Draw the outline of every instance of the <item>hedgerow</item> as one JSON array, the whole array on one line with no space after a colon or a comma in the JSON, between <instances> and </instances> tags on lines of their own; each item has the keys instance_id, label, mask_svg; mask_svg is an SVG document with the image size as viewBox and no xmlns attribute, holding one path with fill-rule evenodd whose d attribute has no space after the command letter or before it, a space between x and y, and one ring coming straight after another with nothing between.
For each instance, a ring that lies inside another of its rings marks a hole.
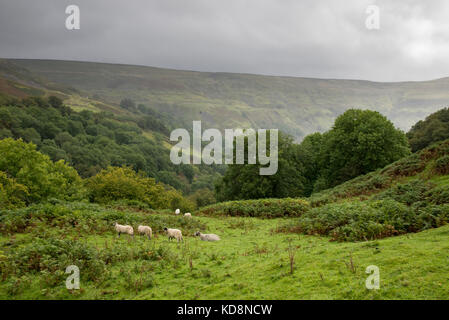
<instances>
[{"instance_id":1,"label":"hedgerow","mask_svg":"<svg viewBox=\"0 0 449 320\"><path fill-rule=\"evenodd\" d=\"M412 232L416 232L431 228L438 227L445 224L449 221L449 205L437 206L433 205L414 208L394 200L390 199L384 200L372 200L360 202L347 202L330 204L320 207L312 209L300 217L298 222L294 227L294 231L314 235L324 235L331 236L331 240L342 241L352 241L371 240Z\"/></svg>"},{"instance_id":2,"label":"hedgerow","mask_svg":"<svg viewBox=\"0 0 449 320\"><path fill-rule=\"evenodd\" d=\"M256 217L265 218L288 217L297 217L308 211L310 207L309 202L303 199L284 198L282 199L269 199L247 200L223 202L202 208L198 213L200 214L212 216L233 216Z\"/></svg>"},{"instance_id":3,"label":"hedgerow","mask_svg":"<svg viewBox=\"0 0 449 320\"><path fill-rule=\"evenodd\" d=\"M154 233L161 233L166 226L178 226L183 232L192 233L198 230L202 230L206 227L196 219L186 219L180 216L161 214L152 214L148 212L119 211L112 209L106 209L99 205L80 202L59 202L55 204L47 203L33 205L26 208L11 210L0 210L0 233L6 234L17 233L34 233L40 237L53 236L50 232L56 232L60 234L78 234L82 232L93 234L114 233L113 223L129 224L135 227L139 224L143 224L151 226Z\"/></svg>"}]
</instances>

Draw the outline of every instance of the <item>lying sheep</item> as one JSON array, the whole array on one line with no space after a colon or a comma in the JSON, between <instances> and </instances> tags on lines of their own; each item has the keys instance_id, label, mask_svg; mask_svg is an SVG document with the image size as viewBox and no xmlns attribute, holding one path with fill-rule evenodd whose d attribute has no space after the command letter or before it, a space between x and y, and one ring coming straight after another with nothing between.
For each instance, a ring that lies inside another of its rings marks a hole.
<instances>
[{"instance_id":1,"label":"lying sheep","mask_svg":"<svg viewBox=\"0 0 449 320\"><path fill-rule=\"evenodd\" d=\"M220 237L218 235L214 234L202 234L201 232L197 231L195 234L195 236L199 236L202 241L219 241L220 239Z\"/></svg>"},{"instance_id":2,"label":"lying sheep","mask_svg":"<svg viewBox=\"0 0 449 320\"><path fill-rule=\"evenodd\" d=\"M180 209L176 209L175 211L175 215L179 215L180 213Z\"/></svg>"},{"instance_id":3,"label":"lying sheep","mask_svg":"<svg viewBox=\"0 0 449 320\"><path fill-rule=\"evenodd\" d=\"M184 214L184 217L191 218L192 216L190 212L188 212Z\"/></svg>"},{"instance_id":4,"label":"lying sheep","mask_svg":"<svg viewBox=\"0 0 449 320\"><path fill-rule=\"evenodd\" d=\"M147 235L149 240L150 239L152 238L152 231L151 227L142 225L139 225L138 228L138 233L141 235Z\"/></svg>"},{"instance_id":5,"label":"lying sheep","mask_svg":"<svg viewBox=\"0 0 449 320\"><path fill-rule=\"evenodd\" d=\"M117 232L118 232L118 236L119 238L121 233L125 233L131 235L133 238L134 236L134 231L132 226L128 225L121 225L117 223L115 223L114 226Z\"/></svg>"},{"instance_id":6,"label":"lying sheep","mask_svg":"<svg viewBox=\"0 0 449 320\"><path fill-rule=\"evenodd\" d=\"M168 236L169 240L171 240L173 238L177 239L178 242L183 241L182 232L178 229L174 229L166 228L165 226L164 230Z\"/></svg>"}]
</instances>

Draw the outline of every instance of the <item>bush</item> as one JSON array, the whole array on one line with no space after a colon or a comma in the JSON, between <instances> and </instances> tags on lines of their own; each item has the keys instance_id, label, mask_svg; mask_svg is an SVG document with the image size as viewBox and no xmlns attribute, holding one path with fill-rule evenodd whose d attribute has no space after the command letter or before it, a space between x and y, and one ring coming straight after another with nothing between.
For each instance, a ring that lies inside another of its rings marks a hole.
<instances>
[{"instance_id":1,"label":"bush","mask_svg":"<svg viewBox=\"0 0 449 320\"><path fill-rule=\"evenodd\" d=\"M373 200L361 202L347 202L327 205L317 208L312 209L301 216L295 230L307 234L330 235L334 241L349 241L372 240L405 233L410 232L417 232L428 228L440 226L449 221L449 206L437 206L421 207L414 209L389 198L388 200Z\"/></svg>"},{"instance_id":2,"label":"bush","mask_svg":"<svg viewBox=\"0 0 449 320\"><path fill-rule=\"evenodd\" d=\"M419 179L406 183L402 184L398 184L391 188L379 194L374 196L373 199L392 199L404 204L409 205L421 201L425 201L427 197L427 193L435 186L433 184Z\"/></svg>"},{"instance_id":3,"label":"bush","mask_svg":"<svg viewBox=\"0 0 449 320\"><path fill-rule=\"evenodd\" d=\"M11 179L7 177L6 173L0 171L0 209L4 208L9 209L14 208L21 207L25 206L27 196L29 195L27 187L16 182L15 179Z\"/></svg>"},{"instance_id":4,"label":"bush","mask_svg":"<svg viewBox=\"0 0 449 320\"><path fill-rule=\"evenodd\" d=\"M184 210L190 210L194 208L194 204L183 197L181 193L170 187L165 188L161 183L156 183L155 179L146 177L144 175L137 173L128 167L110 167L99 172L96 176L90 178L86 181L86 185L88 192L90 201L101 203L108 203L120 200L124 200L135 201L147 204L150 208L154 209L171 208L169 209L181 208Z\"/></svg>"},{"instance_id":5,"label":"bush","mask_svg":"<svg viewBox=\"0 0 449 320\"><path fill-rule=\"evenodd\" d=\"M436 160L434 166L434 170L437 174L444 175L449 174L449 155L444 155Z\"/></svg>"},{"instance_id":6,"label":"bush","mask_svg":"<svg viewBox=\"0 0 449 320\"><path fill-rule=\"evenodd\" d=\"M99 259L98 251L93 247L79 241L70 240L66 239L62 240L58 239L38 239L24 246L17 247L8 258L8 263L14 266L15 274L22 275L31 272L41 272L46 271L54 274L58 274L64 277L63 271L70 265L77 265L82 271L80 275L82 279L95 281L101 278L105 271L105 266L103 261Z\"/></svg>"},{"instance_id":7,"label":"bush","mask_svg":"<svg viewBox=\"0 0 449 320\"><path fill-rule=\"evenodd\" d=\"M301 199L285 198L283 199L268 199L250 200L232 201L220 203L206 207L200 210L199 214L215 216L221 215L228 216L236 216L259 217L264 218L289 217L300 216L310 208L308 201Z\"/></svg>"},{"instance_id":8,"label":"bush","mask_svg":"<svg viewBox=\"0 0 449 320\"><path fill-rule=\"evenodd\" d=\"M215 197L214 192L207 188L203 188L196 191L196 192L189 196L189 198L196 206L198 208L214 204L216 201Z\"/></svg>"},{"instance_id":9,"label":"bush","mask_svg":"<svg viewBox=\"0 0 449 320\"><path fill-rule=\"evenodd\" d=\"M108 233L115 234L113 223L129 224L135 227L139 224L143 224L151 226L154 233L162 233L165 226L176 225L180 227L184 233L193 233L198 230L204 230L205 226L196 219L186 219L181 216L170 215L150 214L146 212L119 211L110 209L106 209L98 205L76 202L73 203L39 204L15 210L6 210L0 211L0 233L7 234L15 233L34 232L39 237L54 237L54 232L65 236L70 235L78 236L80 232L92 234L101 234Z\"/></svg>"},{"instance_id":10,"label":"bush","mask_svg":"<svg viewBox=\"0 0 449 320\"><path fill-rule=\"evenodd\" d=\"M314 194L310 197L312 207L315 207L334 202L340 199L350 198L358 196L369 195L376 193L390 185L392 180L389 176L382 175L377 171L356 178L342 184L331 189L322 191Z\"/></svg>"},{"instance_id":11,"label":"bush","mask_svg":"<svg viewBox=\"0 0 449 320\"><path fill-rule=\"evenodd\" d=\"M6 178L12 179L17 183L27 188L26 200L26 204L43 201L51 197L62 199L80 199L84 196L82 182L76 170L66 165L64 161L52 162L49 157L38 152L35 145L31 143L27 144L21 140L15 140L8 138L0 141L0 170L9 175ZM24 188L20 186L22 195ZM5 181L5 174L1 180Z\"/></svg>"},{"instance_id":12,"label":"bush","mask_svg":"<svg viewBox=\"0 0 449 320\"><path fill-rule=\"evenodd\" d=\"M409 156L399 160L396 162L384 168L381 172L381 174L386 175L392 177L401 177L401 176L405 177L414 175L424 170L426 166L427 162L420 158L420 154L413 154Z\"/></svg>"},{"instance_id":13,"label":"bush","mask_svg":"<svg viewBox=\"0 0 449 320\"><path fill-rule=\"evenodd\" d=\"M449 186L447 185L442 185L431 190L426 193L429 202L430 202L437 205L445 204L449 203Z\"/></svg>"}]
</instances>

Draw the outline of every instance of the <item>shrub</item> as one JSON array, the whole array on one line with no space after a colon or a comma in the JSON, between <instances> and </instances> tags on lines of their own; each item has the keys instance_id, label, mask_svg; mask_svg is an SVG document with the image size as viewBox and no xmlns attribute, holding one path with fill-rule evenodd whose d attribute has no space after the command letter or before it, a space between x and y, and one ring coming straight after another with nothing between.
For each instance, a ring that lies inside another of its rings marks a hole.
<instances>
[{"instance_id":1,"label":"shrub","mask_svg":"<svg viewBox=\"0 0 449 320\"><path fill-rule=\"evenodd\" d=\"M59 232L64 235L71 234L77 235L81 232L88 232L92 234L115 233L113 226L114 221L124 224L130 224L136 227L139 224L145 224L151 226L154 233L162 233L164 227L172 225L179 226L183 232L193 233L198 230L204 230L205 226L196 219L186 219L181 216L170 215L150 214L146 212L119 211L111 209L106 209L98 205L78 202L72 202L74 203L38 204L24 208L13 210L6 210L0 211L0 233L7 234L13 233L34 232L40 237L44 237L51 232Z\"/></svg>"},{"instance_id":2,"label":"shrub","mask_svg":"<svg viewBox=\"0 0 449 320\"><path fill-rule=\"evenodd\" d=\"M406 183L402 184L398 184L391 188L379 194L374 196L373 199L392 199L407 205L411 205L417 202L426 200L427 196L427 192L435 186L433 184L419 179Z\"/></svg>"},{"instance_id":3,"label":"shrub","mask_svg":"<svg viewBox=\"0 0 449 320\"><path fill-rule=\"evenodd\" d=\"M181 193L170 187L165 188L163 184L157 182L152 178L146 177L142 174L137 173L128 167L110 167L99 172L96 176L90 178L86 181L86 185L88 192L90 201L101 203L107 203L122 200L126 200L135 201L147 204L150 208L155 209L169 208L172 209L179 208L185 210L191 210L195 207L192 202L184 198Z\"/></svg>"},{"instance_id":4,"label":"shrub","mask_svg":"<svg viewBox=\"0 0 449 320\"><path fill-rule=\"evenodd\" d=\"M449 174L449 155L444 155L436 160L434 165L434 169L435 173L442 175L444 175Z\"/></svg>"},{"instance_id":5,"label":"shrub","mask_svg":"<svg viewBox=\"0 0 449 320\"><path fill-rule=\"evenodd\" d=\"M27 188L26 203L38 202L53 197L63 199L81 199L83 195L82 181L75 169L71 168L62 160L55 163L50 160L49 157L38 152L35 145L31 143L27 144L21 140L15 140L8 138L0 141L0 170L8 174L8 178L13 179L19 184Z\"/></svg>"},{"instance_id":6,"label":"shrub","mask_svg":"<svg viewBox=\"0 0 449 320\"><path fill-rule=\"evenodd\" d=\"M405 233L410 232L417 232L425 229L442 225L449 221L449 206L437 206L421 207L414 209L407 206L394 200L389 199L387 200L373 200L362 202L347 202L335 204L329 204L318 208L314 208L307 212L299 218L298 224L294 229L299 232L310 234L328 235L332 237L332 240L343 241L349 241L372 240Z\"/></svg>"},{"instance_id":7,"label":"shrub","mask_svg":"<svg viewBox=\"0 0 449 320\"><path fill-rule=\"evenodd\" d=\"M21 275L31 272L39 272L46 271L59 274L61 270L65 270L68 265L77 265L82 271L80 274L81 278L88 280L97 280L105 273L105 267L103 261L99 259L98 252L93 247L79 241L70 240L66 239L62 240L58 239L38 239L24 246L20 246L14 249L8 259L8 263L14 266L16 274Z\"/></svg>"},{"instance_id":8,"label":"shrub","mask_svg":"<svg viewBox=\"0 0 449 320\"><path fill-rule=\"evenodd\" d=\"M310 197L312 207L315 207L334 202L340 199L348 198L376 193L390 185L392 180L389 176L382 175L377 171L356 178L342 184L331 189L322 191L314 194Z\"/></svg>"},{"instance_id":9,"label":"shrub","mask_svg":"<svg viewBox=\"0 0 449 320\"><path fill-rule=\"evenodd\" d=\"M234 216L243 216L267 218L272 218L289 216L290 217L299 216L306 212L310 207L308 201L301 199L286 198L282 199L270 199L248 200L234 201L224 202L209 206L204 208L199 211L200 214L215 216L221 215Z\"/></svg>"},{"instance_id":10,"label":"shrub","mask_svg":"<svg viewBox=\"0 0 449 320\"><path fill-rule=\"evenodd\" d=\"M7 177L6 173L0 171L0 209L4 208L9 209L18 207L22 207L25 205L27 196L29 195L27 187L23 185L18 183L13 179Z\"/></svg>"},{"instance_id":11,"label":"shrub","mask_svg":"<svg viewBox=\"0 0 449 320\"><path fill-rule=\"evenodd\" d=\"M194 203L195 203L197 208L203 207L209 205L216 203L214 192L207 188L203 188L196 191L191 195L190 194L189 199Z\"/></svg>"},{"instance_id":12,"label":"shrub","mask_svg":"<svg viewBox=\"0 0 449 320\"><path fill-rule=\"evenodd\" d=\"M428 198L429 202L430 202L437 205L449 203L449 186L447 185L443 185L438 187L437 187L427 192L426 195Z\"/></svg>"},{"instance_id":13,"label":"shrub","mask_svg":"<svg viewBox=\"0 0 449 320\"><path fill-rule=\"evenodd\" d=\"M416 174L424 170L426 166L426 161L421 160L420 154L413 154L409 156L399 160L396 162L384 168L381 172L381 174L393 177L405 176L411 176Z\"/></svg>"}]
</instances>

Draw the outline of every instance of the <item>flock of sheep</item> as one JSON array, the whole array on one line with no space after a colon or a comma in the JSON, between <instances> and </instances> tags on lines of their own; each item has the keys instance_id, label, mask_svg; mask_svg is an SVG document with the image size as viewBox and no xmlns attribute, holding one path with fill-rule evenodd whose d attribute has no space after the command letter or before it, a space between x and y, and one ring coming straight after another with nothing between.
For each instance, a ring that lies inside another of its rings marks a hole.
<instances>
[{"instance_id":1,"label":"flock of sheep","mask_svg":"<svg viewBox=\"0 0 449 320\"><path fill-rule=\"evenodd\" d=\"M169 240L176 239L178 242L183 241L182 232L178 229L169 228L165 227L164 231L167 235ZM118 237L120 237L121 233L127 234L134 237L134 228L129 225L121 225L116 222L114 225L115 229L118 233ZM199 236L202 241L219 241L220 237L215 234L203 234L198 231L193 235ZM139 235L146 235L150 240L152 237L152 231L151 227L143 225L139 225L137 229ZM191 213L188 212L183 215L188 218L192 218ZM177 209L175 211L175 215L179 215L181 210Z\"/></svg>"}]
</instances>

